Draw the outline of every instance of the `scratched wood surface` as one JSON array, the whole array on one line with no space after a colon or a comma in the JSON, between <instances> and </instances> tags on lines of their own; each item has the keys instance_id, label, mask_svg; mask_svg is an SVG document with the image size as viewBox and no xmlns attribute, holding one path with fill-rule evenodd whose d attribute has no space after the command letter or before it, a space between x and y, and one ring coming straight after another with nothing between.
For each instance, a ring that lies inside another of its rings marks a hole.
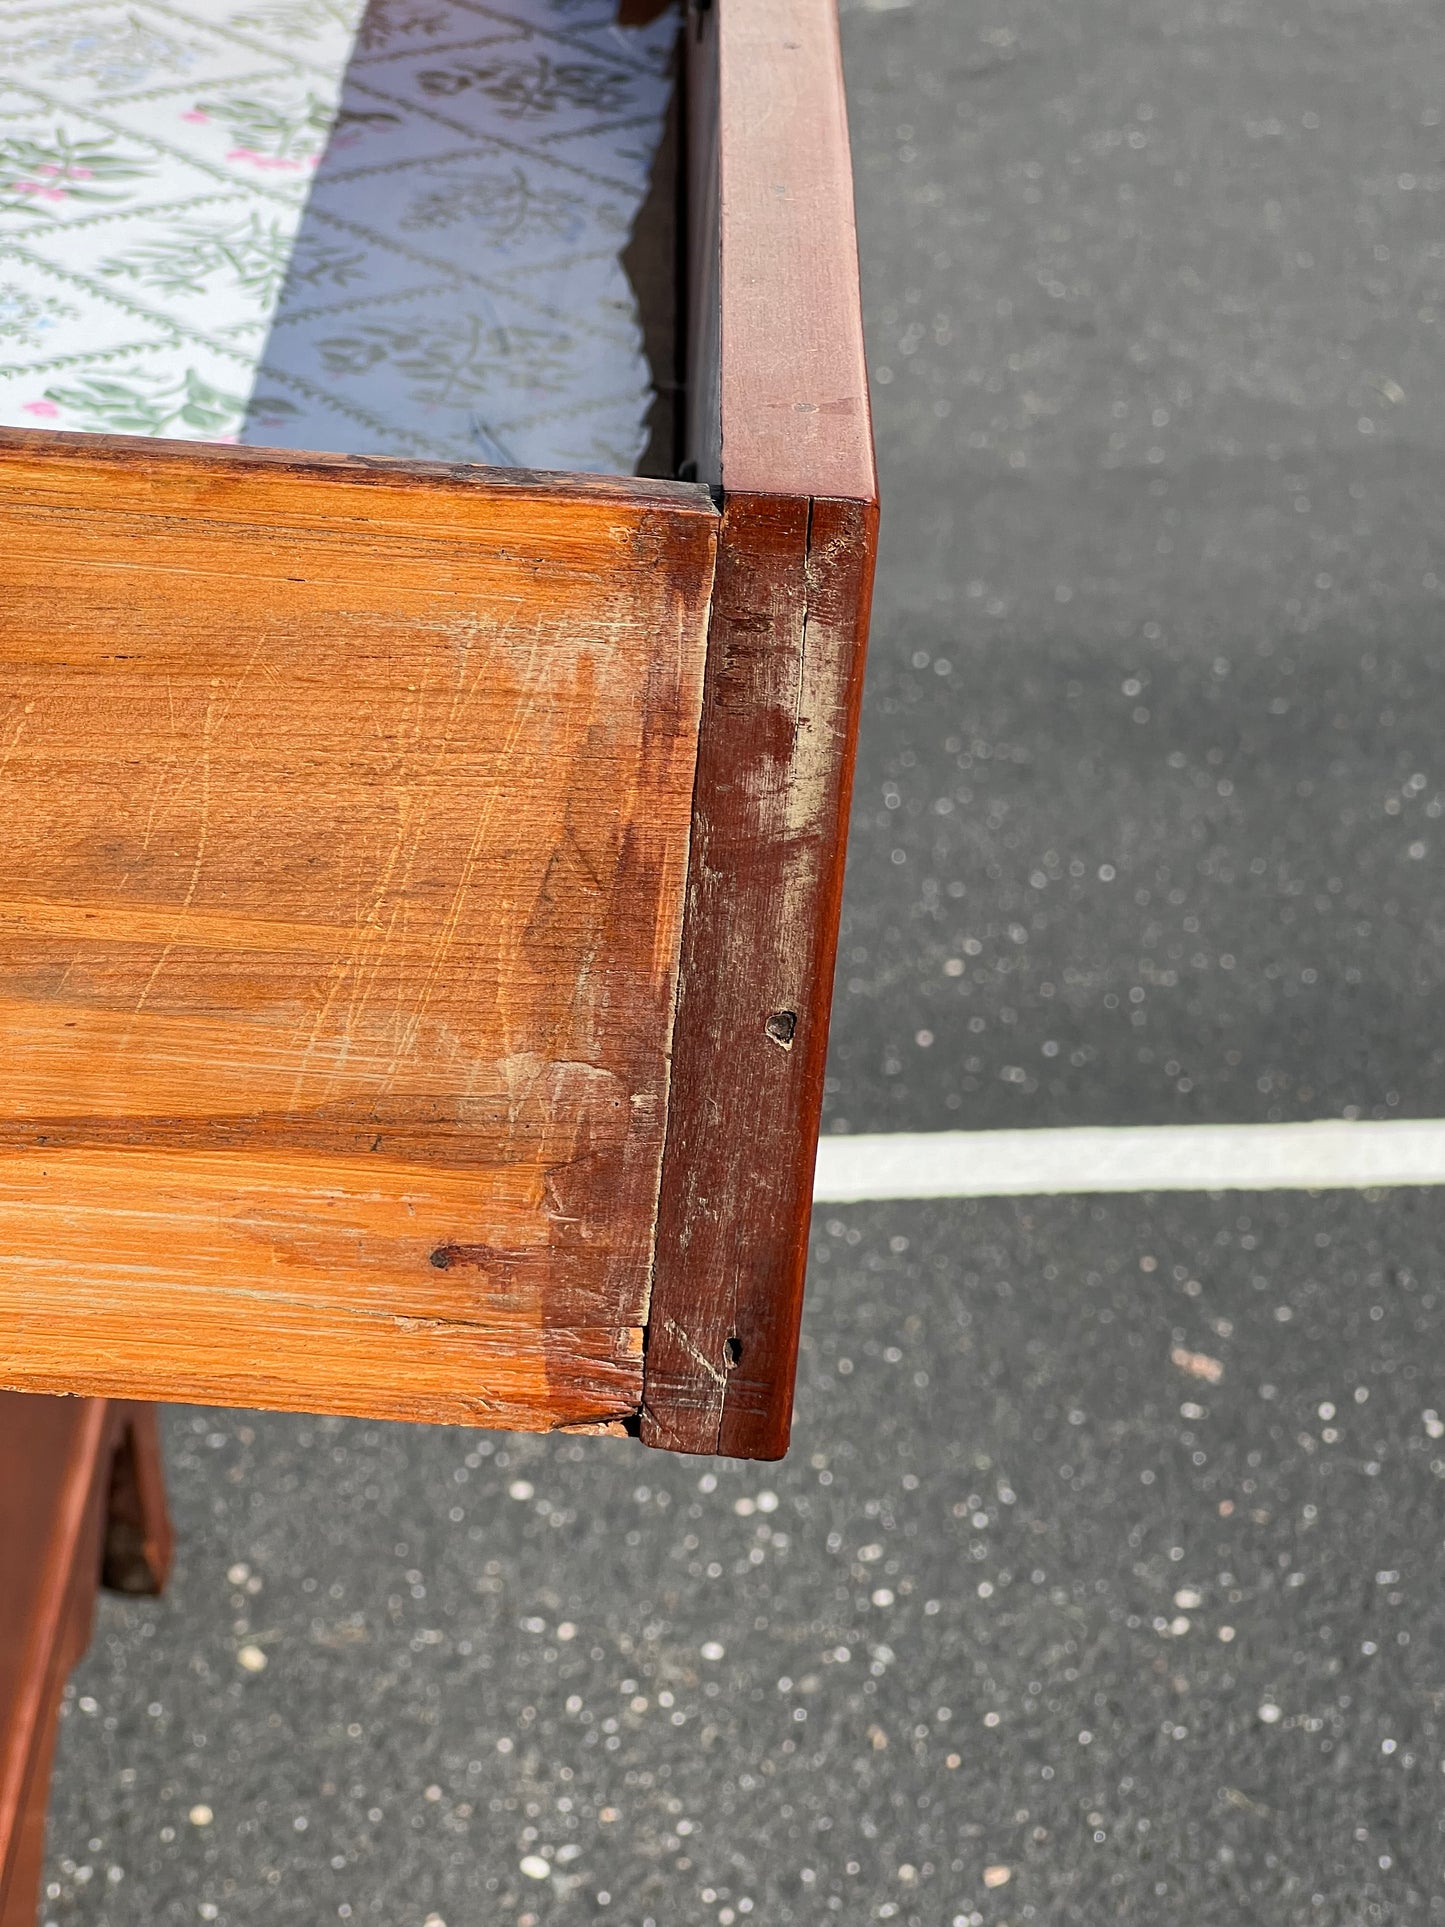
<instances>
[{"instance_id":1,"label":"scratched wood surface","mask_svg":"<svg viewBox=\"0 0 1445 1927\"><path fill-rule=\"evenodd\" d=\"M846 115L834 0L729 0L701 9L694 3L688 19L691 455L701 476L721 484L724 508L706 675L668 1132L640 1429L646 1443L678 1450L772 1459L788 1442L850 796L877 530L877 498L862 330Z\"/></svg>"},{"instance_id":2,"label":"scratched wood surface","mask_svg":"<svg viewBox=\"0 0 1445 1927\"><path fill-rule=\"evenodd\" d=\"M717 512L701 488L6 432L0 453L0 1385L322 1410L529 1428L604 1425L638 1409Z\"/></svg>"}]
</instances>

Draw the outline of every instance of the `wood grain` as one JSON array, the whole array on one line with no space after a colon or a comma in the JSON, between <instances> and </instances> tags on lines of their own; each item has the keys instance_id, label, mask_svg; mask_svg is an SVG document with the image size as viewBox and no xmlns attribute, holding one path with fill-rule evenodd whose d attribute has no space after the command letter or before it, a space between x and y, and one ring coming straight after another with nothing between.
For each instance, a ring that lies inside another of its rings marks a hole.
<instances>
[{"instance_id":1,"label":"wood grain","mask_svg":"<svg viewBox=\"0 0 1445 1927\"><path fill-rule=\"evenodd\" d=\"M607 1429L636 1417L649 1444L769 1458L787 1439L877 513L844 102L833 0L726 0L688 15L687 459L722 496L661 484L0 433L0 667L0 1383L535 1427Z\"/></svg>"},{"instance_id":2,"label":"wood grain","mask_svg":"<svg viewBox=\"0 0 1445 1927\"><path fill-rule=\"evenodd\" d=\"M604 1423L638 1408L716 513L702 489L11 433L0 437L0 666L0 1384L532 1427Z\"/></svg>"},{"instance_id":3,"label":"wood grain","mask_svg":"<svg viewBox=\"0 0 1445 1927\"><path fill-rule=\"evenodd\" d=\"M836 0L724 0L715 10L718 118L721 483L726 491L874 502L877 492L860 298L852 176Z\"/></svg>"},{"instance_id":4,"label":"wood grain","mask_svg":"<svg viewBox=\"0 0 1445 1927\"><path fill-rule=\"evenodd\" d=\"M647 1347L641 1435L649 1445L772 1459L788 1441L852 774L877 531L877 494L868 408L845 109L833 0L727 0L689 18L689 99L698 133L689 185L694 402L689 414L697 472L721 480L724 510L706 675L674 1053L674 1073ZM718 394L715 431L703 397Z\"/></svg>"},{"instance_id":5,"label":"wood grain","mask_svg":"<svg viewBox=\"0 0 1445 1927\"><path fill-rule=\"evenodd\" d=\"M124 1403L27 1397L0 1392L0 1734L0 1927L34 1927L44 1849L45 1814L60 1698L66 1676L88 1642L94 1597L117 1517L111 1499L117 1496L126 1529L116 1539L127 1548L125 1589L158 1592L166 1577L171 1539L155 1448L153 1412Z\"/></svg>"}]
</instances>

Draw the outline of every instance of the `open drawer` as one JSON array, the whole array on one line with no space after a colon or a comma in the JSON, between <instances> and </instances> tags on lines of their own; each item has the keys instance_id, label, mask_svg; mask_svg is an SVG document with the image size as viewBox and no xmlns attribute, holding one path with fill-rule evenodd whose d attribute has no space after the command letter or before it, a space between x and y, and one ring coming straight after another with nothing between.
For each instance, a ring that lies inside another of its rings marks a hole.
<instances>
[{"instance_id":1,"label":"open drawer","mask_svg":"<svg viewBox=\"0 0 1445 1927\"><path fill-rule=\"evenodd\" d=\"M0 429L0 1385L23 1390L217 1402L533 1429L629 1429L659 1447L771 1458L786 1448L876 520L844 107L832 0L716 0L684 20L674 333L681 347L676 481L613 476L22 428Z\"/></svg>"}]
</instances>

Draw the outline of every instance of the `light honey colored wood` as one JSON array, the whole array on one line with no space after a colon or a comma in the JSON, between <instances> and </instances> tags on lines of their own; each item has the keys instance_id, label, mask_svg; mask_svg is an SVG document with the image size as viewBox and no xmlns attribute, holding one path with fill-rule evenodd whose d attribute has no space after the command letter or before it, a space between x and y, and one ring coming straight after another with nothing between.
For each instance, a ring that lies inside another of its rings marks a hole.
<instances>
[{"instance_id":1,"label":"light honey colored wood","mask_svg":"<svg viewBox=\"0 0 1445 1927\"><path fill-rule=\"evenodd\" d=\"M602 1424L638 1410L716 518L705 490L9 432L0 437L0 1384L27 1389L340 1411L523 1427Z\"/></svg>"}]
</instances>

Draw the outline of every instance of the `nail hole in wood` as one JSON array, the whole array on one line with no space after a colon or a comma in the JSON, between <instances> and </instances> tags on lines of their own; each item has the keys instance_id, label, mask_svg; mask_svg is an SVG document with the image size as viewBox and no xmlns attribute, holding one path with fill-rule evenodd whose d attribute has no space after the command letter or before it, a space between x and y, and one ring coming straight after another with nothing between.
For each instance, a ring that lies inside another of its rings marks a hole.
<instances>
[{"instance_id":1,"label":"nail hole in wood","mask_svg":"<svg viewBox=\"0 0 1445 1927\"><path fill-rule=\"evenodd\" d=\"M430 1253L430 1265L439 1270L448 1269L452 1261L451 1253L444 1247L439 1247Z\"/></svg>"},{"instance_id":2,"label":"nail hole in wood","mask_svg":"<svg viewBox=\"0 0 1445 1927\"><path fill-rule=\"evenodd\" d=\"M791 1050L797 1027L797 1017L795 1012L787 1010L773 1012L767 1019L765 1025L766 1034L776 1045L785 1050Z\"/></svg>"},{"instance_id":3,"label":"nail hole in wood","mask_svg":"<svg viewBox=\"0 0 1445 1927\"><path fill-rule=\"evenodd\" d=\"M741 1340L736 1336L731 1336L725 1340L723 1348L724 1361L729 1369L736 1367L741 1362L742 1352Z\"/></svg>"}]
</instances>

